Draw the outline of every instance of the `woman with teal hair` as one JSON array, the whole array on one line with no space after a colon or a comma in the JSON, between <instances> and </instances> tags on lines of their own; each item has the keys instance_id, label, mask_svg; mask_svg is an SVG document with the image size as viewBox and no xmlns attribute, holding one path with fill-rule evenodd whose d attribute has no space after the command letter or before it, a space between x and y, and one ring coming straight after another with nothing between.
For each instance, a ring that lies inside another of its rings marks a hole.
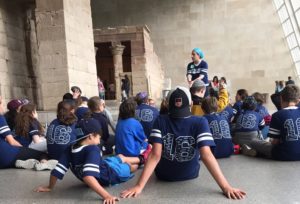
<instances>
[{"instance_id":1,"label":"woman with teal hair","mask_svg":"<svg viewBox=\"0 0 300 204\"><path fill-rule=\"evenodd\" d=\"M195 79L201 79L205 84L207 88L209 84L208 80L208 76L207 72L208 70L208 66L207 62L203 60L204 56L204 55L203 51L199 48L194 48L191 54L192 62L188 64L187 68L187 72L186 76L190 87L191 87ZM209 95L208 94L207 90L205 96Z\"/></svg>"}]
</instances>

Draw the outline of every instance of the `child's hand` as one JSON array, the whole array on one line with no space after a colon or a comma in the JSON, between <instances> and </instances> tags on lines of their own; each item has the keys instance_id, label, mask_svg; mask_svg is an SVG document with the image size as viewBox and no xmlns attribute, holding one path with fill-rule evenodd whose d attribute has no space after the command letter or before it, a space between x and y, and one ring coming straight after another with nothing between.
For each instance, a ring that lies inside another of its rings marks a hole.
<instances>
[{"instance_id":1,"label":"child's hand","mask_svg":"<svg viewBox=\"0 0 300 204\"><path fill-rule=\"evenodd\" d=\"M138 186L133 186L135 187L126 190L121 193L121 197L124 198L136 197L142 192L142 188Z\"/></svg>"},{"instance_id":2,"label":"child's hand","mask_svg":"<svg viewBox=\"0 0 300 204\"><path fill-rule=\"evenodd\" d=\"M225 188L223 191L224 194L227 198L232 199L243 199L246 195L247 194L243 191L242 190L230 187L229 188Z\"/></svg>"},{"instance_id":3,"label":"child's hand","mask_svg":"<svg viewBox=\"0 0 300 204\"><path fill-rule=\"evenodd\" d=\"M119 201L120 200L116 197L110 196L105 198L104 199L103 204L114 204L117 202L115 201Z\"/></svg>"},{"instance_id":4,"label":"child's hand","mask_svg":"<svg viewBox=\"0 0 300 204\"><path fill-rule=\"evenodd\" d=\"M39 188L34 189L34 192L50 192L52 189L47 186L46 187L42 186L37 187Z\"/></svg>"}]
</instances>

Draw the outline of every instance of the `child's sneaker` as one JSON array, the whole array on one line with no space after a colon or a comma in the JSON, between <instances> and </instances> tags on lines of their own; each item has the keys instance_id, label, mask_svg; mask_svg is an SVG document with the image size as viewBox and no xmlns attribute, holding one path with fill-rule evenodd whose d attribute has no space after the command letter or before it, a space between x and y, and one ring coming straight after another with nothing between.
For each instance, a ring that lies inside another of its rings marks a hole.
<instances>
[{"instance_id":1,"label":"child's sneaker","mask_svg":"<svg viewBox=\"0 0 300 204\"><path fill-rule=\"evenodd\" d=\"M33 169L36 164L40 162L39 161L35 159L30 159L26 160L16 160L15 165L16 168L31 169Z\"/></svg>"},{"instance_id":2,"label":"child's sneaker","mask_svg":"<svg viewBox=\"0 0 300 204\"><path fill-rule=\"evenodd\" d=\"M242 154L253 157L255 157L257 154L256 150L249 147L248 145L244 144L242 146Z\"/></svg>"},{"instance_id":3,"label":"child's sneaker","mask_svg":"<svg viewBox=\"0 0 300 204\"><path fill-rule=\"evenodd\" d=\"M58 162L57 160L49 160L45 162L40 162L35 165L34 168L37 171L47 170L51 170L55 168L55 167Z\"/></svg>"}]
</instances>

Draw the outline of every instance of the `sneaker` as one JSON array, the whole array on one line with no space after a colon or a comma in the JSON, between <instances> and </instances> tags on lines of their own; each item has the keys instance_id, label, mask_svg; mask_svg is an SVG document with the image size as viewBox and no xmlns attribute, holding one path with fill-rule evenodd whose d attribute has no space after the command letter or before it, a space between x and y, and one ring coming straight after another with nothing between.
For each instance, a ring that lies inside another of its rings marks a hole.
<instances>
[{"instance_id":1,"label":"sneaker","mask_svg":"<svg viewBox=\"0 0 300 204\"><path fill-rule=\"evenodd\" d=\"M50 170L54 169L58 162L57 160L48 160L47 162L43 162L43 163L40 162L36 163L36 165L34 167L35 170L38 171L46 170Z\"/></svg>"},{"instance_id":2,"label":"sneaker","mask_svg":"<svg viewBox=\"0 0 300 204\"><path fill-rule=\"evenodd\" d=\"M16 160L15 165L15 167L25 169L33 169L36 164L40 162L39 161L35 159L30 159L26 160Z\"/></svg>"},{"instance_id":3,"label":"sneaker","mask_svg":"<svg viewBox=\"0 0 300 204\"><path fill-rule=\"evenodd\" d=\"M255 157L257 154L256 150L249 147L248 145L244 144L242 146L242 154L253 157Z\"/></svg>"}]
</instances>

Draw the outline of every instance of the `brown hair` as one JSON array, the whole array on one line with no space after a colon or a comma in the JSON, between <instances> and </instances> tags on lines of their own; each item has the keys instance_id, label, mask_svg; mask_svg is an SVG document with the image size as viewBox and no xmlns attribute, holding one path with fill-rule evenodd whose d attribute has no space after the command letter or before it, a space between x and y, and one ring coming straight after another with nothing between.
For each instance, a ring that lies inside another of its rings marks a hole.
<instances>
[{"instance_id":1,"label":"brown hair","mask_svg":"<svg viewBox=\"0 0 300 204\"><path fill-rule=\"evenodd\" d=\"M27 138L29 137L29 133L30 127L33 123L36 123L38 126L39 134L43 134L44 132L43 126L39 123L40 122L33 117L33 112L36 111L36 106L32 104L27 104L22 106L16 118L16 122L15 131L18 136L22 136L26 138Z\"/></svg>"},{"instance_id":2,"label":"brown hair","mask_svg":"<svg viewBox=\"0 0 300 204\"><path fill-rule=\"evenodd\" d=\"M100 105L104 102L97 96L93 96L95 97L91 97L88 101L88 106L91 112L95 112L99 110L99 105Z\"/></svg>"},{"instance_id":3,"label":"brown hair","mask_svg":"<svg viewBox=\"0 0 300 204\"><path fill-rule=\"evenodd\" d=\"M57 108L57 119L61 122L66 125L70 125L76 122L77 118L75 114L71 111L75 109L75 106L72 104L65 101L62 101L58 103Z\"/></svg>"},{"instance_id":4,"label":"brown hair","mask_svg":"<svg viewBox=\"0 0 300 204\"><path fill-rule=\"evenodd\" d=\"M160 108L160 112L159 110L160 115L167 114L168 114L168 102L167 98L164 98L161 103Z\"/></svg>"},{"instance_id":5,"label":"brown hair","mask_svg":"<svg viewBox=\"0 0 300 204\"><path fill-rule=\"evenodd\" d=\"M135 116L135 110L137 105L136 101L132 98L130 98L122 102L119 108L119 119L120 119L124 120L122 119L134 118Z\"/></svg>"},{"instance_id":6,"label":"brown hair","mask_svg":"<svg viewBox=\"0 0 300 204\"><path fill-rule=\"evenodd\" d=\"M252 95L255 99L259 105L261 105L265 103L265 99L264 95L258 92L253 93Z\"/></svg>"},{"instance_id":7,"label":"brown hair","mask_svg":"<svg viewBox=\"0 0 300 204\"><path fill-rule=\"evenodd\" d=\"M201 107L205 113L205 114L209 114L217 111L218 107L218 101L216 97L207 97L209 98L205 98L202 102Z\"/></svg>"},{"instance_id":8,"label":"brown hair","mask_svg":"<svg viewBox=\"0 0 300 204\"><path fill-rule=\"evenodd\" d=\"M287 85L280 93L282 101L289 102L293 102L298 103L300 96L300 91L298 86L294 85Z\"/></svg>"},{"instance_id":9,"label":"brown hair","mask_svg":"<svg viewBox=\"0 0 300 204\"><path fill-rule=\"evenodd\" d=\"M237 96L238 94L240 96L242 101L246 99L245 98L249 95L248 94L247 90L243 89L239 89L237 92Z\"/></svg>"}]
</instances>

